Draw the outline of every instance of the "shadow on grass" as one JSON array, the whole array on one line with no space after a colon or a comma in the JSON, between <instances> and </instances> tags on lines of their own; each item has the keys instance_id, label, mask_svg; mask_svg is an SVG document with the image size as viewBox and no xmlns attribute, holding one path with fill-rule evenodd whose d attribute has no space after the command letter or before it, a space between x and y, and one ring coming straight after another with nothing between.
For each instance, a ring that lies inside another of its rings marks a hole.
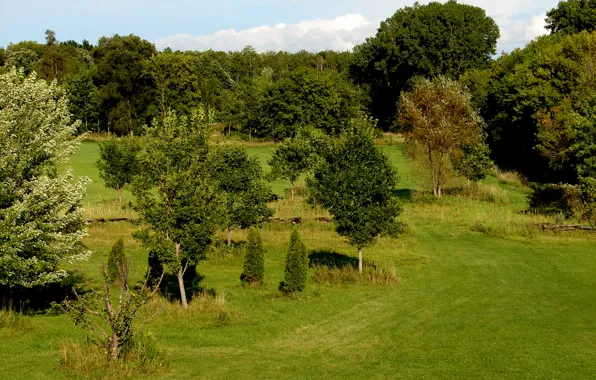
<instances>
[{"instance_id":1,"label":"shadow on grass","mask_svg":"<svg viewBox=\"0 0 596 380\"><path fill-rule=\"evenodd\" d=\"M319 250L317 251L312 251L309 255L310 262L309 266L313 267L313 266L317 265L324 266L331 268L343 268L348 266L357 267L358 265L358 258L349 256L332 251L328 250Z\"/></svg>"},{"instance_id":2,"label":"shadow on grass","mask_svg":"<svg viewBox=\"0 0 596 380\"><path fill-rule=\"evenodd\" d=\"M52 307L52 303L59 303L67 299L74 299L75 297L73 290L74 288L80 296L88 292L87 285L83 275L78 271L67 272L70 275L58 283L54 283L43 286L31 288L10 289L0 286L0 297L1 307L27 314L47 313Z\"/></svg>"},{"instance_id":3,"label":"shadow on grass","mask_svg":"<svg viewBox=\"0 0 596 380\"><path fill-rule=\"evenodd\" d=\"M393 196L400 198L401 200L410 201L412 200L413 189L395 189L391 191Z\"/></svg>"},{"instance_id":4,"label":"shadow on grass","mask_svg":"<svg viewBox=\"0 0 596 380\"><path fill-rule=\"evenodd\" d=\"M196 272L196 266L190 266L187 270L184 276L184 284L187 297L189 302L190 302L195 295L205 293L215 298L216 293L215 289L201 286L201 282L205 277ZM181 299L177 275L166 272L160 286L163 296L171 302L180 302Z\"/></svg>"}]
</instances>

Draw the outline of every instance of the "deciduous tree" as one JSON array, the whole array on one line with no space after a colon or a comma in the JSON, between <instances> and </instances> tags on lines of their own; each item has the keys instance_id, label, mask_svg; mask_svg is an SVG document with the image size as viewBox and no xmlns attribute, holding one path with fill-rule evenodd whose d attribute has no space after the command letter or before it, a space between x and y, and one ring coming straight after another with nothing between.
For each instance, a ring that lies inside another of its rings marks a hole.
<instances>
[{"instance_id":1,"label":"deciduous tree","mask_svg":"<svg viewBox=\"0 0 596 380\"><path fill-rule=\"evenodd\" d=\"M220 190L226 197L226 211L227 217L226 227L228 235L228 245L231 245L231 232L236 228L247 228L260 225L273 215L273 210L268 207L268 203L273 200L274 195L264 180L260 163L257 157L250 157L244 147L238 146L220 146L213 150L209 158L210 174Z\"/></svg>"},{"instance_id":2,"label":"deciduous tree","mask_svg":"<svg viewBox=\"0 0 596 380\"><path fill-rule=\"evenodd\" d=\"M38 80L35 74L25 77L24 72L13 69L0 76L0 158L0 262L0 285L10 292L57 282L69 276L61 265L87 259L89 252L79 241L86 235L86 222L83 215L82 204L88 179L84 178L75 179L71 169L60 172L57 165L66 162L79 145L80 139L72 139L79 123L71 120L68 103L63 91L53 82L49 84L43 80Z\"/></svg>"},{"instance_id":3,"label":"deciduous tree","mask_svg":"<svg viewBox=\"0 0 596 380\"><path fill-rule=\"evenodd\" d=\"M309 204L320 205L329 211L338 234L347 237L350 244L358 248L359 260L359 271L361 274L363 265L362 249L374 242L377 236L384 233L391 234L397 230L397 218L401 212L400 206L391 193L397 183L397 176L387 157L375 147L373 136L374 124L368 119L361 119L351 123L352 128L345 133L332 149L328 150L323 161L314 169L313 176L307 179L309 191Z\"/></svg>"},{"instance_id":4,"label":"deciduous tree","mask_svg":"<svg viewBox=\"0 0 596 380\"><path fill-rule=\"evenodd\" d=\"M369 90L372 101L372 115L380 121L382 127L388 128L392 125L395 115L395 106L401 92L409 89L411 79L416 76L430 77L440 75L457 78L469 69L487 66L496 52L496 43L500 35L498 26L492 18L488 17L483 9L451 0L445 3L433 2L426 5L415 4L398 10L393 16L382 22L375 37L356 47L350 75L358 83L365 85Z\"/></svg>"},{"instance_id":5,"label":"deciduous tree","mask_svg":"<svg viewBox=\"0 0 596 380\"><path fill-rule=\"evenodd\" d=\"M481 143L481 131L482 120L476 112L471 107L471 96L460 83L443 76L431 80L421 79L415 83L411 92L402 94L399 103L399 115L398 124L406 134L408 154L413 158L425 161L428 167L433 193L436 197L441 197L443 185L455 161L462 153L462 147L466 145L476 145Z\"/></svg>"},{"instance_id":6,"label":"deciduous tree","mask_svg":"<svg viewBox=\"0 0 596 380\"><path fill-rule=\"evenodd\" d=\"M211 129L212 119L201 109L190 117L180 116L171 111L163 121L156 121L147 131L147 137L139 156L139 170L132 187L136 199L135 206L148 226L136 236L155 254L159 255L159 261L170 268L177 275L182 307L187 308L188 304L184 281L184 275L189 267L195 265L203 258L210 244L214 233L225 225L225 195L218 190L217 185L209 175L210 168L205 164L209 150L208 139Z\"/></svg>"}]
</instances>

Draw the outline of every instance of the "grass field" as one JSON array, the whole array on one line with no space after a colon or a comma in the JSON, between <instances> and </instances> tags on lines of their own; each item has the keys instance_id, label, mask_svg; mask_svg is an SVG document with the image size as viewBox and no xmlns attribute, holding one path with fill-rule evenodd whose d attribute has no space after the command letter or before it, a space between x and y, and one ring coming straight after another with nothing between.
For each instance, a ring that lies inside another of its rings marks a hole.
<instances>
[{"instance_id":1,"label":"grass field","mask_svg":"<svg viewBox=\"0 0 596 380\"><path fill-rule=\"evenodd\" d=\"M376 245L364 251L365 259L387 267L396 267L401 280L398 284L334 286L310 283L303 295L282 298L277 291L292 227L284 224L269 224L262 230L266 252L266 284L258 288L240 287L241 262L214 258L198 265L202 287L225 295L226 316L179 312L175 306L168 307L146 328L155 335L170 367L161 376L173 379L226 379L393 378L416 379L451 378L474 379L590 379L596 376L596 235L585 233L556 233L534 230L527 225L548 220L543 217L524 213L526 188L500 183L496 177L488 177L482 185L484 193L476 197L452 195L437 201L415 192L410 171L398 147L382 147L398 170L401 180L396 192L404 201L403 221L409 226L398 239L381 238ZM84 343L86 335L65 316L25 316L25 328L16 334L0 327L0 371L12 379L69 378L58 370L58 346L67 339ZM84 242L93 252L92 258L78 268L93 279L98 279L98 267L117 237L124 236L128 254L132 255L135 278L141 278L147 255L129 235L138 227L126 222L92 225ZM105 209L107 214L130 214L131 210L121 210L116 203L116 192L103 187L94 165L98 152L95 143L85 143L71 161L76 173L91 177L87 200L90 216ZM308 249L316 255L335 254L355 256L356 252L334 233L332 225L309 221L298 227ZM317 215L322 212L307 208L300 197L293 202L283 198L274 205L279 216ZM264 164L272 151L271 146L250 149ZM280 196L289 184L279 181L271 185ZM245 234L237 231L233 236L234 241L244 240Z\"/></svg>"}]
</instances>

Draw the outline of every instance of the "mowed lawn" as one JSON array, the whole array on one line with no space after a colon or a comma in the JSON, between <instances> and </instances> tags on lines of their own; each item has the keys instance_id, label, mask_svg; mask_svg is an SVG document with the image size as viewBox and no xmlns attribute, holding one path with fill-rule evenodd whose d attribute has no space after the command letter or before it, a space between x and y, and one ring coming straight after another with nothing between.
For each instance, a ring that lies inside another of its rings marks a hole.
<instances>
[{"instance_id":1,"label":"mowed lawn","mask_svg":"<svg viewBox=\"0 0 596 380\"><path fill-rule=\"evenodd\" d=\"M401 180L396 192L403 198L405 232L397 239L381 238L376 245L364 250L365 260L396 269L401 279L400 284L334 286L310 282L304 294L294 297L281 297L276 289L283 276L284 257L292 228L286 224L268 224L262 232L266 251L266 284L258 289L240 287L241 263L213 259L200 264L201 286L224 295L229 315L224 321L212 316L161 313L146 329L155 335L171 368L162 376L173 379L308 379L312 378L351 379L432 379L436 378L481 379L591 379L596 377L596 234L581 233L557 234L530 229L527 225L547 220L543 217L520 213L526 208L524 187L502 184L496 177L488 177L483 184L497 192L498 197L492 202L449 196L438 202L426 197L409 197L415 183L399 147L384 146L384 150L398 170ZM70 339L84 344L85 334L65 316L27 316L28 329L15 334L3 331L0 341L0 370L8 379L68 378L57 370L59 342ZM147 260L145 251L129 236L138 226L124 222L91 225L85 243L93 252L92 258L79 268L96 280L98 264L106 259L110 247L119 236L125 237L127 251L132 257L135 278L139 279ZM116 191L103 188L94 165L98 153L96 144L86 142L70 162L77 174L88 175L93 181L88 190L88 204L115 207ZM308 221L298 228L308 248L313 253L331 252L354 256L356 252L334 233L332 225ZM317 215L299 197L294 203L283 198L274 205L278 215ZM250 149L264 164L273 148L263 147ZM283 197L288 184L282 181L272 184L276 193ZM244 232L235 232L234 241L244 240Z\"/></svg>"}]
</instances>

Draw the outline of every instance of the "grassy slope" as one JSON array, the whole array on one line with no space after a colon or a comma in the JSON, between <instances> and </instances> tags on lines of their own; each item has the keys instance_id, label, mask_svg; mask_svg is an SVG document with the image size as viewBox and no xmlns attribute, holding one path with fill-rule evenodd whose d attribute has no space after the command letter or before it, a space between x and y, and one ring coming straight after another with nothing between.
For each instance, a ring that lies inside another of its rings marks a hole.
<instances>
[{"instance_id":1,"label":"grassy slope","mask_svg":"<svg viewBox=\"0 0 596 380\"><path fill-rule=\"evenodd\" d=\"M506 190L512 202L497 204L450 198L439 201L406 202L403 219L408 223L408 231L399 239L382 239L376 246L365 250L365 258L386 265L396 265L402 280L400 284L334 287L311 284L305 294L293 299L278 297L276 288L283 275L283 261L291 229L284 225L268 225L262 233L266 249L266 286L255 290L239 287L240 266L205 262L198 269L205 278L202 285L225 293L228 307L234 312L231 321L221 326L206 318L158 318L149 329L156 334L172 365L171 378L374 378L591 378L596 371L596 318L595 237L583 234L560 235L531 232L523 226L540 218L517 214L523 207L523 192L515 188L500 185L494 177L486 181ZM62 376L55 372L58 343L67 337L83 341L84 336L65 316L28 318L33 330L0 342L0 369L16 378L50 378ZM128 236L134 227L125 222L92 227L85 242L94 252L92 259L82 267L86 273L95 274L97 266L118 236ZM307 222L300 229L309 250L330 250L352 255L354 250L334 234L331 225ZM73 160L74 169L94 177L95 146L87 143ZM398 149L383 146L400 172L402 188L411 189L413 185L406 165ZM145 253L128 237L127 246L138 275L145 262ZM115 199L115 192L104 191L97 182L89 188L89 203ZM282 215L308 212L299 202L281 201L277 208ZM262 160L266 159L272 148L250 149ZM485 233L472 231L478 223L490 227ZM285 183L277 183L276 192L283 193ZM235 233L236 241L245 238L241 233Z\"/></svg>"}]
</instances>

